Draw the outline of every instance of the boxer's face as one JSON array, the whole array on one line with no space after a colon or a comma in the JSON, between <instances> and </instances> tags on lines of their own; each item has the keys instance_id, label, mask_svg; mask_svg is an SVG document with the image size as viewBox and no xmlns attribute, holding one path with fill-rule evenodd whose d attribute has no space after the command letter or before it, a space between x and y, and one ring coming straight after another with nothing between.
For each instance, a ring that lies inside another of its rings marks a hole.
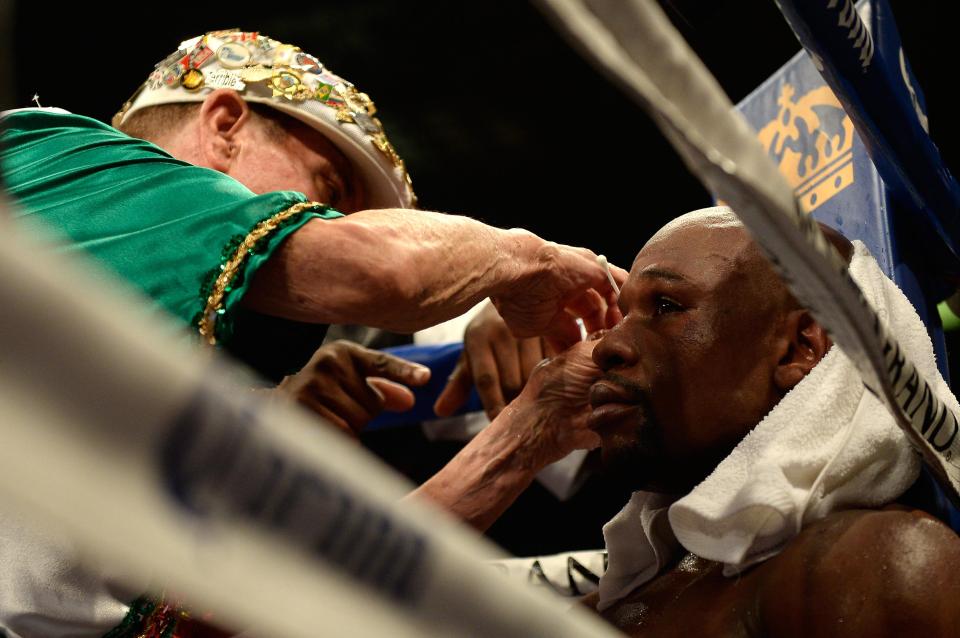
<instances>
[{"instance_id":1,"label":"boxer's face","mask_svg":"<svg viewBox=\"0 0 960 638\"><path fill-rule=\"evenodd\" d=\"M776 333L788 303L787 291L739 226L699 224L667 226L640 251L619 299L625 319L602 338L594 352L594 360L605 374L591 389L591 426L602 436L604 460L625 471L644 488L666 491L687 490L703 478L783 396L771 377L781 356Z\"/></svg>"}]
</instances>

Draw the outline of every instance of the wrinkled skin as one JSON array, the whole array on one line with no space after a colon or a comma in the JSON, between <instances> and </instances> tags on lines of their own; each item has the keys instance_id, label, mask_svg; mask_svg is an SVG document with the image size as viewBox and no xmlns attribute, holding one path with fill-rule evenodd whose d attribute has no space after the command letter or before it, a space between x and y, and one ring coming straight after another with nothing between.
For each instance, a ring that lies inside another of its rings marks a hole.
<instances>
[{"instance_id":1,"label":"wrinkled skin","mask_svg":"<svg viewBox=\"0 0 960 638\"><path fill-rule=\"evenodd\" d=\"M596 341L584 341L577 344L551 360L536 367L519 397L508 406L443 468L413 493L413 498L427 498L479 530L485 530L528 487L537 473L545 466L562 458L575 449L591 449L600 445L600 438L586 426L590 410L587 397L590 386L598 379L599 371L591 357Z\"/></svg>"},{"instance_id":2,"label":"wrinkled skin","mask_svg":"<svg viewBox=\"0 0 960 638\"><path fill-rule=\"evenodd\" d=\"M471 388L475 386L487 416L492 420L512 401L520 394L536 366L546 358L555 355L580 341L579 330L563 339L529 338L516 338L493 305L487 303L465 328L463 340L464 350L446 386L436 402L434 409L439 417L450 416L467 401ZM617 324L622 317L613 297L608 300L595 293L586 297L577 309L589 334Z\"/></svg>"}]
</instances>

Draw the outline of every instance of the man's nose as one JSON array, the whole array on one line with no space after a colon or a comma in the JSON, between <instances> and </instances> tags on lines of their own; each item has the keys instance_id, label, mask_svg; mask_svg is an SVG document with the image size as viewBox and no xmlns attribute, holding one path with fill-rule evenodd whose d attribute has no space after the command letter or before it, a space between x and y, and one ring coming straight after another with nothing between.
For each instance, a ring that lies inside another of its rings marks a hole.
<instances>
[{"instance_id":1,"label":"man's nose","mask_svg":"<svg viewBox=\"0 0 960 638\"><path fill-rule=\"evenodd\" d=\"M633 340L629 336L628 332L624 328L625 321L610 330L602 337L593 351L592 356L594 362L602 371L608 371L635 365L638 361L638 353Z\"/></svg>"}]
</instances>

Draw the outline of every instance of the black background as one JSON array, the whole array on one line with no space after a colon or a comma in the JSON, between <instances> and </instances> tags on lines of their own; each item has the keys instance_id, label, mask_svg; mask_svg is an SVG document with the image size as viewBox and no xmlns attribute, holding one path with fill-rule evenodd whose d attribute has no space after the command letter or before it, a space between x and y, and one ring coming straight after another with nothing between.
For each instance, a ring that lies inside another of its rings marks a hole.
<instances>
[{"instance_id":1,"label":"black background","mask_svg":"<svg viewBox=\"0 0 960 638\"><path fill-rule=\"evenodd\" d=\"M466 2L355 0L338 2L206 3L71 3L17 2L14 13L14 104L24 107L37 92L42 102L107 121L161 58L174 50L181 40L214 29L234 27L259 31L311 53L373 97L392 140L407 163L423 208L468 214L498 226L524 226L552 240L588 246L627 266L645 239L669 217L710 203L707 195L644 116L572 51L531 4L519 1ZM672 0L661 4L735 101L740 100L800 49L772 0ZM893 1L908 56L927 96L932 133L951 167L956 156L951 94L954 74L946 3Z\"/></svg>"},{"instance_id":2,"label":"black background","mask_svg":"<svg viewBox=\"0 0 960 638\"><path fill-rule=\"evenodd\" d=\"M556 241L588 246L626 267L648 236L672 216L710 204L709 197L643 115L574 53L530 4L518 1L465 2L360 0L346 2L174 3L104 2L53 4L35 0L14 5L8 66L13 70L12 106L28 106L35 92L44 106L56 106L107 121L159 61L185 39L209 30L237 27L300 46L373 97L391 139L407 163L423 208L467 214L502 227L523 226ZM739 101L797 52L800 47L771 0L661 0L661 4L734 101ZM958 147L952 94L955 72L950 2L892 1L908 57L926 95L932 135L950 167L957 167ZM576 498L577 520L536 492L492 531L495 538L516 553L542 552L600 545L599 526L625 502L625 492L598 481Z\"/></svg>"}]
</instances>

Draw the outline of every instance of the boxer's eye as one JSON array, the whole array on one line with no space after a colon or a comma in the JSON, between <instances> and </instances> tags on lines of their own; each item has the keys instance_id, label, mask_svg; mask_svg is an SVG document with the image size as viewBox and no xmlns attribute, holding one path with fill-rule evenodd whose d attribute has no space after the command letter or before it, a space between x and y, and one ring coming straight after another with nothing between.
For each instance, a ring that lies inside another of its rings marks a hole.
<instances>
[{"instance_id":1,"label":"boxer's eye","mask_svg":"<svg viewBox=\"0 0 960 638\"><path fill-rule=\"evenodd\" d=\"M673 299L664 295L656 295L654 298L654 302L653 307L655 316L659 316L683 311L684 307Z\"/></svg>"}]
</instances>

